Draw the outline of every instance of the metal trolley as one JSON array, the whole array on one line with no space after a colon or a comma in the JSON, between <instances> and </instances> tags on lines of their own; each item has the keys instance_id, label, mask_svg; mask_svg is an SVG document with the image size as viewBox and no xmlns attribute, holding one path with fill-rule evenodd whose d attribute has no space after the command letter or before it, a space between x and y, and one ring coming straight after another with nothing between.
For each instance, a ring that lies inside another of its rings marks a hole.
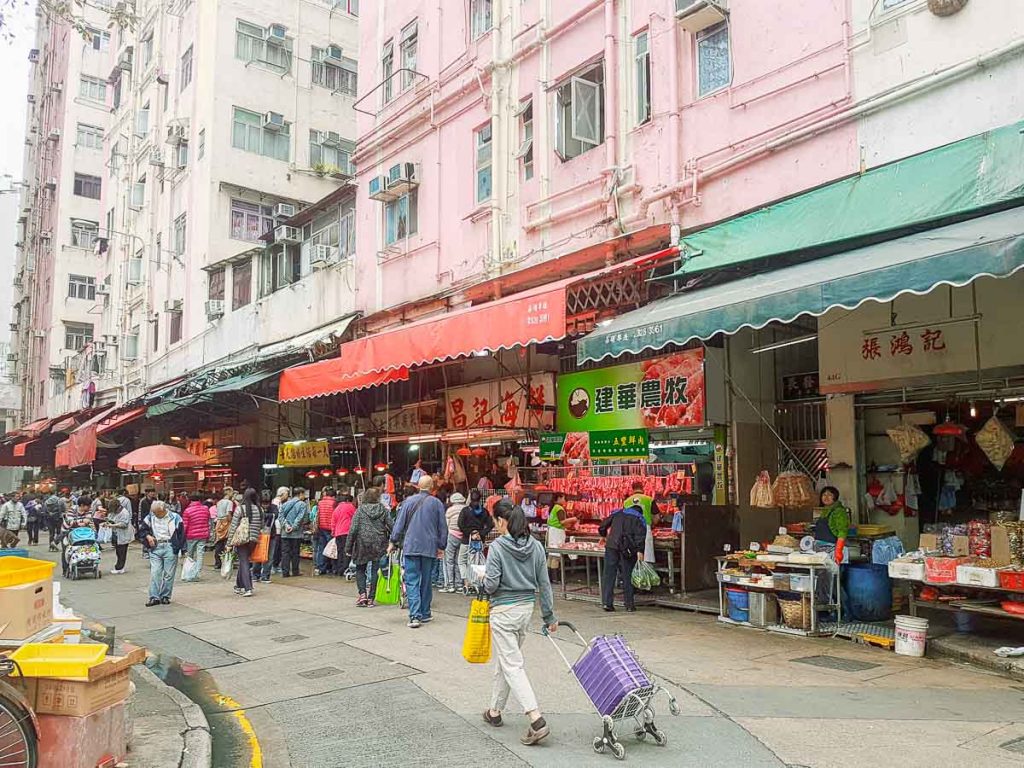
<instances>
[{"instance_id":1,"label":"metal trolley","mask_svg":"<svg viewBox=\"0 0 1024 768\"><path fill-rule=\"evenodd\" d=\"M606 657L610 656L616 666L623 671L623 675L638 684L626 691L624 695L611 712L607 712L607 698L602 698L594 688L593 681L582 672L587 666L587 656L596 652L599 641L609 639L604 636L596 637L588 643L571 622L561 621L558 626L569 628L585 648L574 663L569 660L545 626L541 633L547 636L602 718L603 734L593 739L593 749L600 754L609 749L617 759L624 760L626 755L625 747L615 734L615 724L633 719L633 734L638 741L643 741L649 734L658 746L666 746L668 737L656 727L653 700L660 693L664 693L669 701L669 711L674 715L679 715L679 708L675 697L655 681L651 673L642 666L633 651L619 638L611 638L617 642L603 644L602 651Z\"/></svg>"}]
</instances>

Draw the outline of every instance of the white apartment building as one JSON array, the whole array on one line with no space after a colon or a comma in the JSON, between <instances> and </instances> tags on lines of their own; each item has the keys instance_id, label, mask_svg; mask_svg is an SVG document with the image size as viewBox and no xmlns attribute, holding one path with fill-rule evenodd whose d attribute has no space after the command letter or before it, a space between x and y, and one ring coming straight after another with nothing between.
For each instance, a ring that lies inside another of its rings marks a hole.
<instances>
[{"instance_id":1,"label":"white apartment building","mask_svg":"<svg viewBox=\"0 0 1024 768\"><path fill-rule=\"evenodd\" d=\"M109 118L106 102L106 59L111 40L107 17L96 5L82 6L89 28L81 34L64 22L39 14L35 48L29 53L31 62L22 199L18 217L18 251L14 274L15 299L11 318L12 340L8 360L23 394L22 417L25 422L44 416L54 416L82 407L80 391L72 392L68 370L72 360L93 341L101 319L96 303L97 277L101 271L101 260L94 255L93 248L101 217L100 199L103 185L103 138Z\"/></svg>"},{"instance_id":2,"label":"white apartment building","mask_svg":"<svg viewBox=\"0 0 1024 768\"><path fill-rule=\"evenodd\" d=\"M111 45L108 67L112 121L106 135L101 250L105 251L102 328L94 361L80 360L82 370L91 371L99 402L123 402L160 383L214 367L240 365L296 337L316 331L351 311L353 290L346 257L354 250L353 202L339 191L350 179L355 137L359 11L357 0L139 0L136 30ZM298 228L281 223L329 195L338 203ZM279 225L279 242L269 247L263 237Z\"/></svg>"}]
</instances>

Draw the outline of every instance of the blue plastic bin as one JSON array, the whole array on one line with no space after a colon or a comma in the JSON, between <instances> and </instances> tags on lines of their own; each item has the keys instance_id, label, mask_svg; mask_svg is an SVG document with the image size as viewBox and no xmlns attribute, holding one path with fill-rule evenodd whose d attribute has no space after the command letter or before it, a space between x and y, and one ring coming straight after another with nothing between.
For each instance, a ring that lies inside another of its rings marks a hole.
<instances>
[{"instance_id":1,"label":"blue plastic bin","mask_svg":"<svg viewBox=\"0 0 1024 768\"><path fill-rule=\"evenodd\" d=\"M749 621L749 592L745 590L733 588L726 588L726 594L728 605L728 612L729 618L735 621L740 621L745 622Z\"/></svg>"}]
</instances>

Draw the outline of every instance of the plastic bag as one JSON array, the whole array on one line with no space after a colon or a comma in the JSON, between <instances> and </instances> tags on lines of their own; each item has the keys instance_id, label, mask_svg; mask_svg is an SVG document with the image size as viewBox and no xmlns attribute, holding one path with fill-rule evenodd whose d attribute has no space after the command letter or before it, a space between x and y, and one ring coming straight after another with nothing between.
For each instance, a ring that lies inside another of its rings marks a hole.
<instances>
[{"instance_id":1,"label":"plastic bag","mask_svg":"<svg viewBox=\"0 0 1024 768\"><path fill-rule=\"evenodd\" d=\"M266 563L269 557L270 537L269 530L263 530L260 534L258 539L250 555L250 562L257 564Z\"/></svg>"},{"instance_id":2,"label":"plastic bag","mask_svg":"<svg viewBox=\"0 0 1024 768\"><path fill-rule=\"evenodd\" d=\"M378 580L375 596L375 602L382 605L396 605L400 602L401 596L401 578L400 569L394 559L391 559L386 570Z\"/></svg>"},{"instance_id":3,"label":"plastic bag","mask_svg":"<svg viewBox=\"0 0 1024 768\"><path fill-rule=\"evenodd\" d=\"M478 549L474 548L472 544L479 544L479 542L472 542L470 549L468 556L469 572L467 580L473 586L481 587L483 583L486 570L486 559L483 553L482 546Z\"/></svg>"},{"instance_id":4,"label":"plastic bag","mask_svg":"<svg viewBox=\"0 0 1024 768\"><path fill-rule=\"evenodd\" d=\"M808 508L814 506L816 499L813 488L813 483L807 475L797 471L789 470L780 473L771 489L775 506L790 508Z\"/></svg>"},{"instance_id":5,"label":"plastic bag","mask_svg":"<svg viewBox=\"0 0 1024 768\"><path fill-rule=\"evenodd\" d=\"M917 425L907 424L901 424L896 427L885 430L895 445L903 463L909 463L926 447L931 443L929 437Z\"/></svg>"},{"instance_id":6,"label":"plastic bag","mask_svg":"<svg viewBox=\"0 0 1024 768\"><path fill-rule=\"evenodd\" d=\"M767 471L762 470L759 474L750 492L750 506L756 508L771 508L775 507L775 503L770 476Z\"/></svg>"},{"instance_id":7,"label":"plastic bag","mask_svg":"<svg viewBox=\"0 0 1024 768\"><path fill-rule=\"evenodd\" d=\"M977 445L991 462L998 470L1002 469L1014 449L1014 439L1013 435L1003 422L993 415L978 432L975 437Z\"/></svg>"},{"instance_id":8,"label":"plastic bag","mask_svg":"<svg viewBox=\"0 0 1024 768\"><path fill-rule=\"evenodd\" d=\"M113 532L110 527L101 525L96 535L96 541L100 544L111 544L113 537Z\"/></svg>"},{"instance_id":9,"label":"plastic bag","mask_svg":"<svg viewBox=\"0 0 1024 768\"><path fill-rule=\"evenodd\" d=\"M339 556L336 539L332 537L325 546L322 553L323 557L333 560L337 560Z\"/></svg>"},{"instance_id":10,"label":"plastic bag","mask_svg":"<svg viewBox=\"0 0 1024 768\"><path fill-rule=\"evenodd\" d=\"M221 577L227 579L232 573L234 568L235 556L234 552L229 550L225 552L222 558L222 565L220 571Z\"/></svg>"},{"instance_id":11,"label":"plastic bag","mask_svg":"<svg viewBox=\"0 0 1024 768\"><path fill-rule=\"evenodd\" d=\"M645 591L649 591L661 584L660 577L652 566L644 561L639 561L633 570L632 579L633 586L637 589Z\"/></svg>"},{"instance_id":12,"label":"plastic bag","mask_svg":"<svg viewBox=\"0 0 1024 768\"><path fill-rule=\"evenodd\" d=\"M199 579L202 567L201 562L187 556L184 558L181 575L181 580L185 582L195 581Z\"/></svg>"},{"instance_id":13,"label":"plastic bag","mask_svg":"<svg viewBox=\"0 0 1024 768\"><path fill-rule=\"evenodd\" d=\"M491 635L489 619L490 611L489 601L482 599L474 599L471 604L462 650L463 659L472 664L483 664L489 662L491 658Z\"/></svg>"}]
</instances>

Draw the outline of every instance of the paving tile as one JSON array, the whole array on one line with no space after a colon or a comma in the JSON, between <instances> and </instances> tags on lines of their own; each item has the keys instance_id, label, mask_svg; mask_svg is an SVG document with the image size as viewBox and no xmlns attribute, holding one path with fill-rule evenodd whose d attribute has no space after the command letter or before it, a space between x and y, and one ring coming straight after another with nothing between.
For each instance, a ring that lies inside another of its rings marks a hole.
<instances>
[{"instance_id":1,"label":"paving tile","mask_svg":"<svg viewBox=\"0 0 1024 768\"><path fill-rule=\"evenodd\" d=\"M246 659L195 637L177 628L167 628L127 634L127 638L153 652L176 657L200 669L207 669L244 662Z\"/></svg>"}]
</instances>

